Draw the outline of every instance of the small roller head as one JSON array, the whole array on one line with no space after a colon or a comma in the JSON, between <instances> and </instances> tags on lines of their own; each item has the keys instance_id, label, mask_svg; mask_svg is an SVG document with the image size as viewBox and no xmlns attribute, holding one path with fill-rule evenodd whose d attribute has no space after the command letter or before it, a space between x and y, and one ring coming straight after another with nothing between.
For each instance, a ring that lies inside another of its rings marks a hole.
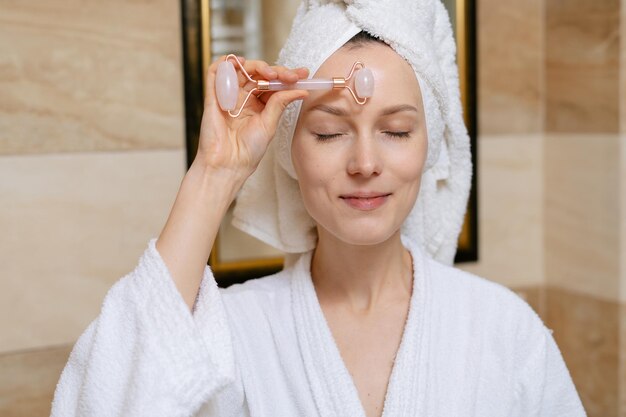
<instances>
[{"instance_id":1,"label":"small roller head","mask_svg":"<svg viewBox=\"0 0 626 417\"><path fill-rule=\"evenodd\" d=\"M227 60L218 65L215 84L218 103L223 111L230 111L235 109L237 102L239 86L237 74L233 64Z\"/></svg>"},{"instance_id":2,"label":"small roller head","mask_svg":"<svg viewBox=\"0 0 626 417\"><path fill-rule=\"evenodd\" d=\"M372 97L374 90L374 79L372 71L368 68L362 68L357 70L355 74L355 87L356 93L359 98L368 98Z\"/></svg>"}]
</instances>

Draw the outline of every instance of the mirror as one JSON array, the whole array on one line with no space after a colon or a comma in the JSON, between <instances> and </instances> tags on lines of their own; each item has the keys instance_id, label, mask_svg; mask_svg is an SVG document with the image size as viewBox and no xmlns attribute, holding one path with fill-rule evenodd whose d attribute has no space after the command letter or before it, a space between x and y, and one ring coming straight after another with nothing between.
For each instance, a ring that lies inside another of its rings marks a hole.
<instances>
[{"instance_id":1,"label":"mirror","mask_svg":"<svg viewBox=\"0 0 626 417\"><path fill-rule=\"evenodd\" d=\"M183 23L183 54L185 81L185 97L187 160L190 166L196 153L198 136L203 106L204 76L210 63L220 56L230 53L235 53L250 59L262 59L270 63L275 62L281 47L288 34L300 0L181 0ZM230 222L232 207L223 222L209 262L219 284L223 286L276 272L282 268L282 253L233 227ZM457 61L459 65L460 83L466 124L470 134L472 150L476 150L476 77L475 0L443 0L449 11L457 43ZM474 171L472 189L455 262L473 261L477 259L478 253L476 191L476 152L473 152Z\"/></svg>"}]
</instances>

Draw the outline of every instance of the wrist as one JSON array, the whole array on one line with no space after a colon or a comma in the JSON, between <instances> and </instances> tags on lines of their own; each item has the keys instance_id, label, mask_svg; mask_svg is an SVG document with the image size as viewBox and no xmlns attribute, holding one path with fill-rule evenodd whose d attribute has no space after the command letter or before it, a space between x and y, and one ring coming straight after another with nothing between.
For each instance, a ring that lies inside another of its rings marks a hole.
<instances>
[{"instance_id":1,"label":"wrist","mask_svg":"<svg viewBox=\"0 0 626 417\"><path fill-rule=\"evenodd\" d=\"M216 199L221 202L225 210L235 198L237 193L245 181L247 177L233 170L225 169L224 168L218 169L202 163L195 159L187 172L183 181L194 185L194 188L199 189L200 193L199 197L206 196L215 205Z\"/></svg>"}]
</instances>

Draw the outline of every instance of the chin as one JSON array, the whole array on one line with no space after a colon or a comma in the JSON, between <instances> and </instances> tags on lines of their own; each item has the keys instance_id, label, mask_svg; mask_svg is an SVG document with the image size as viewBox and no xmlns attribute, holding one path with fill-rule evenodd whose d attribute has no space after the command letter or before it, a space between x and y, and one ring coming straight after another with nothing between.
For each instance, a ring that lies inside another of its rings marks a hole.
<instances>
[{"instance_id":1,"label":"chin","mask_svg":"<svg viewBox=\"0 0 626 417\"><path fill-rule=\"evenodd\" d=\"M377 224L345 224L340 227L334 228L325 228L327 234L334 236L338 240L350 245L361 246L371 246L383 243L392 238L395 234L399 232L400 226L394 227L391 225L381 225L379 221Z\"/></svg>"}]
</instances>

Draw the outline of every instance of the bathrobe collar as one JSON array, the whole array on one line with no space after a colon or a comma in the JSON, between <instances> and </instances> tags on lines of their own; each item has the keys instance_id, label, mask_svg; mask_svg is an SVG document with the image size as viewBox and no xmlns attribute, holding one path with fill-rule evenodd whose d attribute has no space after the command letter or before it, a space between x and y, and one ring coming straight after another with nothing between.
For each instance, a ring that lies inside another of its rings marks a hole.
<instances>
[{"instance_id":1,"label":"bathrobe collar","mask_svg":"<svg viewBox=\"0 0 626 417\"><path fill-rule=\"evenodd\" d=\"M344 363L319 303L312 281L310 268L313 250L302 255L294 267L294 272L291 286L293 311L299 346L306 372L320 416L328 417L365 417L365 412L359 398L355 384ZM425 392L426 368L419 369L420 359L425 353L422 344L422 334L424 333L428 271L426 260L417 244L403 237L403 244L411 252L413 263L413 286L408 317L388 385L382 417L416 416L424 404L423 397Z\"/></svg>"}]
</instances>

